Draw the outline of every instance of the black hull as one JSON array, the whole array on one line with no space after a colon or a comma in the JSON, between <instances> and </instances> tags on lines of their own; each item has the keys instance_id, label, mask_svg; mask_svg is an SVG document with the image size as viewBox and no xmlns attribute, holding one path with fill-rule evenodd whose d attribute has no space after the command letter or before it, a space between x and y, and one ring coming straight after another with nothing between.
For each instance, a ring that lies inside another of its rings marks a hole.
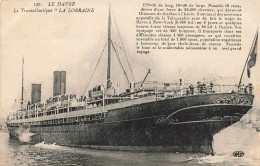
<instances>
[{"instance_id":1,"label":"black hull","mask_svg":"<svg viewBox=\"0 0 260 166\"><path fill-rule=\"evenodd\" d=\"M248 95L234 94L238 97L244 97L251 101L251 104L227 103L214 103L219 99L227 96L231 94L214 94L210 95L201 95L169 99L149 103L134 105L127 107L109 110L107 116L104 120L96 121L90 124L82 122L71 124L60 124L44 126L31 126L9 127L11 138L17 138L18 135L16 131L19 128L26 128L30 127L30 132L35 133L30 142L37 143L44 142L48 144L56 143L58 145L74 146L94 148L104 149L125 150L159 151L198 152L211 153L213 135L218 132L236 122L252 107L253 95Z\"/></svg>"},{"instance_id":2,"label":"black hull","mask_svg":"<svg viewBox=\"0 0 260 166\"><path fill-rule=\"evenodd\" d=\"M155 151L186 152L194 152L211 153L211 145L214 133L215 133L227 127L236 122L237 121L225 121L199 122L186 124L172 125L156 127L151 127L149 121L143 122L123 122L116 125L110 125L105 127L101 124L95 124L73 125L63 126L41 127L31 127L29 132L36 133L31 139L31 143L39 143L44 141L47 144L57 143L57 145L70 146L104 149L112 150L149 151ZM13 139L17 139L18 135L11 134Z\"/></svg>"}]
</instances>

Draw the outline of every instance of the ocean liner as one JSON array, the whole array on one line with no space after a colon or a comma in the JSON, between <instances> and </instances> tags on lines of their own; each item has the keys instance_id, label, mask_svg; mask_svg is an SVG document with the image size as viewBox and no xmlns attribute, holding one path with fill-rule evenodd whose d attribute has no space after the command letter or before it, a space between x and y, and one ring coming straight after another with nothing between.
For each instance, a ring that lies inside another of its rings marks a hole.
<instances>
[{"instance_id":1,"label":"ocean liner","mask_svg":"<svg viewBox=\"0 0 260 166\"><path fill-rule=\"evenodd\" d=\"M114 52L125 74L126 74L118 56L117 45L111 38L111 16L109 8L108 31L108 36L106 44L108 52L107 77L107 81L105 85L98 85L88 91L88 95L78 97L72 94L66 94L66 71L54 71L53 96L45 102L41 102L41 84L32 84L31 101L25 104L23 94L24 89L22 84L22 94L20 108L14 113L11 112L7 120L7 125L11 139L17 139L26 129L35 134L31 138L31 143L38 143L43 142L47 144L55 143L58 145L115 150L148 151L191 152L195 152L212 153L212 147L213 135L218 132L236 122L252 107L254 97L252 84L244 86L241 82L246 66L250 75L250 68L254 66L256 61L256 50L258 34L257 32L252 46L244 67L240 81L238 85L222 85L211 82L199 82L195 85L189 84L184 84L182 78L176 83L170 83L154 81L146 81L151 70L149 69L143 80L137 83L132 83L128 80L129 86L123 93L119 93L119 85L113 86L110 76L111 60L111 51L115 51Z\"/></svg>"}]
</instances>

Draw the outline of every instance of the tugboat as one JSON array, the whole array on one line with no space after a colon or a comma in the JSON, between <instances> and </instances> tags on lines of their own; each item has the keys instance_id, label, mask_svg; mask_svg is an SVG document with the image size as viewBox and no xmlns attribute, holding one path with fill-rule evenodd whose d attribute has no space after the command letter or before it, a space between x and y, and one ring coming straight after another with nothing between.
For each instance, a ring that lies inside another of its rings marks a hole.
<instances>
[{"instance_id":1,"label":"tugboat","mask_svg":"<svg viewBox=\"0 0 260 166\"><path fill-rule=\"evenodd\" d=\"M107 47L108 47L107 80L106 85L99 85L88 91L88 96L84 96L78 97L73 94L66 94L66 71L58 71L54 72L54 88L53 97L51 97L45 102L41 102L41 85L33 84L31 103L25 104L23 94L24 89L22 85L21 107L14 113L9 116L7 120L7 124L11 139L17 139L22 131L29 128L30 132L34 134L31 140L32 143L37 143L44 142L48 144L56 143L57 145L85 147L90 148L118 150L145 151L192 152L201 152L209 154L213 152L212 145L213 135L218 132L236 122L252 107L254 97L252 84L244 87L241 83L246 65L250 75L250 68L254 66L256 61L256 49L258 37L258 32L257 32L250 52L247 59L238 85L224 85L209 83L198 82L197 85L184 84L181 78L178 83L171 83L155 81L146 81L151 71L149 68L143 80L137 83L130 82L121 62L117 45L111 38L111 16L109 8ZM111 78L111 51L115 51L114 52L122 69L130 86L122 93L119 92L119 85L113 86Z\"/></svg>"}]
</instances>

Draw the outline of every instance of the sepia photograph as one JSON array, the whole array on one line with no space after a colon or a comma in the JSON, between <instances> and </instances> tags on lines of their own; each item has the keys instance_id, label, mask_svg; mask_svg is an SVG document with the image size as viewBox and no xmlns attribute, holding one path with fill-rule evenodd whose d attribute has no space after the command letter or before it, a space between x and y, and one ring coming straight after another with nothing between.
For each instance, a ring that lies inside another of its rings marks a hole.
<instances>
[{"instance_id":1,"label":"sepia photograph","mask_svg":"<svg viewBox=\"0 0 260 166\"><path fill-rule=\"evenodd\" d=\"M0 0L0 149L0 165L12 166L17 165L135 165L163 165L167 166L174 165L219 165L228 166L233 165L260 166L260 61L258 56L260 15L259 13L260 1L250 0L246 2L242 0L198 1L179 0L175 1L165 0L156 1L96 0L59 1L55 0Z\"/></svg>"}]
</instances>

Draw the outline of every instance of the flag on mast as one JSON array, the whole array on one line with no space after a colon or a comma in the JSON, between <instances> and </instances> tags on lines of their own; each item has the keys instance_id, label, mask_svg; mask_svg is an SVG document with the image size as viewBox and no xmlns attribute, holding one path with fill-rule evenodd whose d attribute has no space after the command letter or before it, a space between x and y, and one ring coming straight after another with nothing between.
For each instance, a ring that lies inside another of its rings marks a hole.
<instances>
[{"instance_id":1,"label":"flag on mast","mask_svg":"<svg viewBox=\"0 0 260 166\"><path fill-rule=\"evenodd\" d=\"M253 46L253 49L251 51L249 57L250 55L250 58L247 64L247 73L249 79L251 74L250 72L250 68L254 67L256 63L257 51L258 37L258 30L256 36Z\"/></svg>"}]
</instances>

